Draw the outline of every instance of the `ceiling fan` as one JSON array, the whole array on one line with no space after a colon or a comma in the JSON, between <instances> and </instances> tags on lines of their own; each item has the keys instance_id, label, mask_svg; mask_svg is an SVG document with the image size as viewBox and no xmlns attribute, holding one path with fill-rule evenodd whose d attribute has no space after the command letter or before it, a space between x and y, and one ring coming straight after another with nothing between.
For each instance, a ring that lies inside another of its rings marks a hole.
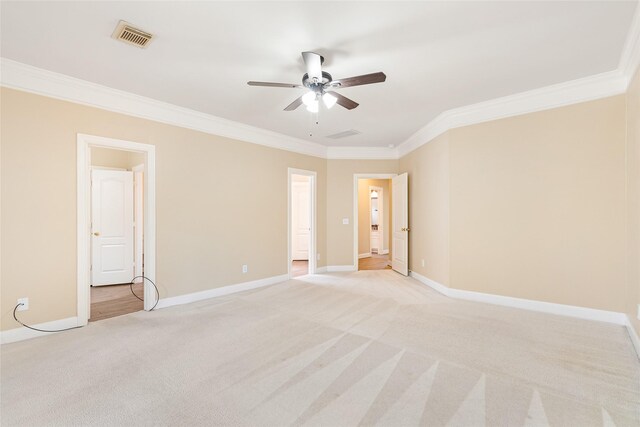
<instances>
[{"instance_id":1,"label":"ceiling fan","mask_svg":"<svg viewBox=\"0 0 640 427\"><path fill-rule=\"evenodd\" d=\"M303 104L306 106L307 110L314 113L318 112L320 99L328 109L333 107L336 103L349 110L356 108L359 104L352 100L332 90L342 88L384 82L387 76L382 72L363 75L342 79L334 80L330 74L322 70L322 65L324 58L319 54L312 52L302 52L302 56L308 72L304 74L302 80L302 85L295 84L264 82L249 81L247 85L254 86L296 88L308 89L309 91L295 100L283 110L290 111L294 110Z\"/></svg>"}]
</instances>

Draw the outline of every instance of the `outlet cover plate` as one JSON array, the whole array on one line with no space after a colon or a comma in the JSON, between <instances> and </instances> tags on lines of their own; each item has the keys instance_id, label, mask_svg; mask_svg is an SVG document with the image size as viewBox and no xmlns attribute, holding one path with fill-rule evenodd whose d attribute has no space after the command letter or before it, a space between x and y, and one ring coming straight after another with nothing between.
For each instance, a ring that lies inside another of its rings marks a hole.
<instances>
[{"instance_id":1,"label":"outlet cover plate","mask_svg":"<svg viewBox=\"0 0 640 427\"><path fill-rule=\"evenodd\" d=\"M19 306L17 309L17 311L25 311L29 309L29 299L25 297L26 298L20 298L17 300L17 304L23 303L22 304L24 305Z\"/></svg>"}]
</instances>

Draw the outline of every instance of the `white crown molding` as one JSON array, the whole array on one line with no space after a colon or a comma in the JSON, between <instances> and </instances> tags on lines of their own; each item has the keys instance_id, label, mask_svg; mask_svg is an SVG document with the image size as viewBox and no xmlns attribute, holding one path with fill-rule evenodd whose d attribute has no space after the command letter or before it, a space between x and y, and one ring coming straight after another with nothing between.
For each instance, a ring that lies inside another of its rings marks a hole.
<instances>
[{"instance_id":1,"label":"white crown molding","mask_svg":"<svg viewBox=\"0 0 640 427\"><path fill-rule=\"evenodd\" d=\"M289 280L289 274L274 276L262 279L231 285L215 288L193 293L181 295L173 297L163 298L158 301L157 308L160 309L172 306L186 304L198 301L245 291L283 282Z\"/></svg>"},{"instance_id":2,"label":"white crown molding","mask_svg":"<svg viewBox=\"0 0 640 427\"><path fill-rule=\"evenodd\" d=\"M623 313L602 310L590 308L525 299L456 289L448 287L415 272L411 271L410 276L440 293L450 298L480 302L503 306L571 317L610 323L627 327L629 323L627 316Z\"/></svg>"},{"instance_id":3,"label":"white crown molding","mask_svg":"<svg viewBox=\"0 0 640 427\"><path fill-rule=\"evenodd\" d=\"M630 29L625 42L618 68L626 80L628 86L633 78L636 71L640 65L640 1L638 1Z\"/></svg>"},{"instance_id":4,"label":"white crown molding","mask_svg":"<svg viewBox=\"0 0 640 427\"><path fill-rule=\"evenodd\" d=\"M6 87L107 110L221 136L316 157L326 158L327 148L322 145L222 118L137 95L35 67L4 58L0 58L0 84Z\"/></svg>"},{"instance_id":5,"label":"white crown molding","mask_svg":"<svg viewBox=\"0 0 640 427\"><path fill-rule=\"evenodd\" d=\"M372 160L395 159L399 159L397 148L377 147L349 147L339 146L341 147L332 146L327 148L327 159L349 159Z\"/></svg>"},{"instance_id":6,"label":"white crown molding","mask_svg":"<svg viewBox=\"0 0 640 427\"><path fill-rule=\"evenodd\" d=\"M6 344L58 333L61 332L44 332L36 331L21 326L21 327L0 332L0 344ZM76 327L80 325L78 316L63 319L41 323L33 325L34 328L46 330L56 330Z\"/></svg>"},{"instance_id":7,"label":"white crown molding","mask_svg":"<svg viewBox=\"0 0 640 427\"><path fill-rule=\"evenodd\" d=\"M416 132L398 146L398 154L401 158L423 145L431 141L446 131L465 126L584 102L621 94L626 91L634 75L640 64L640 2L638 2L630 28L626 38L618 68L612 71L549 86L445 111Z\"/></svg>"},{"instance_id":8,"label":"white crown molding","mask_svg":"<svg viewBox=\"0 0 640 427\"><path fill-rule=\"evenodd\" d=\"M627 90L627 81L621 72L616 70L600 74L520 93L445 111L398 146L399 157L404 156L449 130L460 127L564 106L621 94Z\"/></svg>"},{"instance_id":9,"label":"white crown molding","mask_svg":"<svg viewBox=\"0 0 640 427\"><path fill-rule=\"evenodd\" d=\"M528 91L445 111L416 132L395 148L379 147L330 147L181 107L34 67L4 58L0 58L0 85L29 92L138 117L261 145L327 159L397 159L404 156L449 130L464 126L580 103L624 93L640 64L640 2L636 9L617 69L612 71Z\"/></svg>"}]
</instances>

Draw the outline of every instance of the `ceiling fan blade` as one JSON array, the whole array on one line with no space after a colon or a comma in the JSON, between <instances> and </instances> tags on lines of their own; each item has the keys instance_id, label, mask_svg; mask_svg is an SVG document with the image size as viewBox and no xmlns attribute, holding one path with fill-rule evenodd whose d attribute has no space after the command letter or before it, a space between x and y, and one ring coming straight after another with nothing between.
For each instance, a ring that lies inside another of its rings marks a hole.
<instances>
[{"instance_id":1,"label":"ceiling fan blade","mask_svg":"<svg viewBox=\"0 0 640 427\"><path fill-rule=\"evenodd\" d=\"M296 84L280 83L266 82L262 82L250 81L246 83L251 86L273 87L295 88L304 88L304 86Z\"/></svg>"},{"instance_id":2,"label":"ceiling fan blade","mask_svg":"<svg viewBox=\"0 0 640 427\"><path fill-rule=\"evenodd\" d=\"M303 96L299 97L290 104L283 110L286 111L292 111L296 109L301 105L303 104L302 97Z\"/></svg>"},{"instance_id":3,"label":"ceiling fan blade","mask_svg":"<svg viewBox=\"0 0 640 427\"><path fill-rule=\"evenodd\" d=\"M334 80L327 85L328 86L336 88L350 87L354 86L370 84L382 82L386 81L386 75L382 72L375 73L363 75L342 79L338 79Z\"/></svg>"},{"instance_id":4,"label":"ceiling fan blade","mask_svg":"<svg viewBox=\"0 0 640 427\"><path fill-rule=\"evenodd\" d=\"M331 91L327 91L329 92L326 92L336 97L337 99L336 103L347 109L351 110L357 107L359 104L356 102L336 92Z\"/></svg>"},{"instance_id":5,"label":"ceiling fan blade","mask_svg":"<svg viewBox=\"0 0 640 427\"><path fill-rule=\"evenodd\" d=\"M318 82L322 82L322 71L321 67L322 63L322 58L319 54L312 52L302 52L303 59L307 68L307 74L310 79L317 78Z\"/></svg>"}]
</instances>

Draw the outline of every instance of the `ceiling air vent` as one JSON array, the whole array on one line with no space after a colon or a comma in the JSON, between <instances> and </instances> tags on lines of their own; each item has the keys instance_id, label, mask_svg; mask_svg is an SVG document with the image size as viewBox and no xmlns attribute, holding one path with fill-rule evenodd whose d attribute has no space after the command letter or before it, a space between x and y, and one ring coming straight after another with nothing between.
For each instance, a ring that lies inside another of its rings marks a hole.
<instances>
[{"instance_id":1,"label":"ceiling air vent","mask_svg":"<svg viewBox=\"0 0 640 427\"><path fill-rule=\"evenodd\" d=\"M360 134L361 132L354 129L350 129L350 130L343 131L341 132L326 136L326 138L335 139L339 139L348 137Z\"/></svg>"},{"instance_id":2,"label":"ceiling air vent","mask_svg":"<svg viewBox=\"0 0 640 427\"><path fill-rule=\"evenodd\" d=\"M124 21L120 21L117 26L112 35L113 38L122 42L136 46L140 48L146 48L152 40L153 35L149 33L139 29Z\"/></svg>"}]
</instances>

